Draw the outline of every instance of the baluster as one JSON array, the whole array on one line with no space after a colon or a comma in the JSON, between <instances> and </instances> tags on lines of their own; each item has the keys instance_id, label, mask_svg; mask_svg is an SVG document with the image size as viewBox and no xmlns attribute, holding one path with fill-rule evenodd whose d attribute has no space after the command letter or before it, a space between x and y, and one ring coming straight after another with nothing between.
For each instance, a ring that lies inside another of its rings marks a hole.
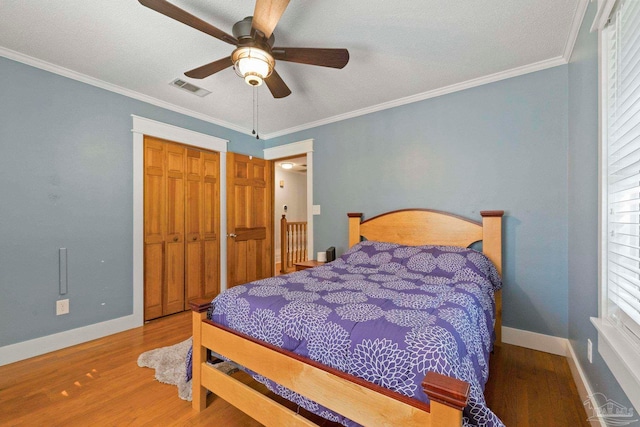
<instances>
[{"instance_id":1,"label":"baluster","mask_svg":"<svg viewBox=\"0 0 640 427\"><path fill-rule=\"evenodd\" d=\"M281 266L280 273L285 274L288 268L286 255L287 249L287 221L286 216L287 215L283 214L281 219L280 238L280 244L281 248L280 252L281 256Z\"/></svg>"}]
</instances>

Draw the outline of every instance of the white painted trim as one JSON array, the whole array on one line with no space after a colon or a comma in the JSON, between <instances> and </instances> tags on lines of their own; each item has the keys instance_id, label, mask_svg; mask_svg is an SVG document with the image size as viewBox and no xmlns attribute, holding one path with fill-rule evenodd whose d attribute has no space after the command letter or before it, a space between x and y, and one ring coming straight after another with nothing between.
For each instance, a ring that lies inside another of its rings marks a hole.
<instances>
[{"instance_id":1,"label":"white painted trim","mask_svg":"<svg viewBox=\"0 0 640 427\"><path fill-rule=\"evenodd\" d=\"M307 172L306 174L307 178L307 200L307 228L308 232L307 243L307 253L313 257L314 252L313 203L313 138L305 140L269 148L263 150L263 155L266 160L273 160L281 158L306 154Z\"/></svg>"},{"instance_id":2,"label":"white painted trim","mask_svg":"<svg viewBox=\"0 0 640 427\"><path fill-rule=\"evenodd\" d=\"M593 400L594 393L588 380L583 370L579 360L574 351L572 346L568 341L567 346L567 359L572 375L575 384L581 400L583 404L589 399L592 403L592 407L597 407L601 404ZM595 427L607 427L601 418L599 418L590 421L591 425Z\"/></svg>"},{"instance_id":3,"label":"white painted trim","mask_svg":"<svg viewBox=\"0 0 640 427\"><path fill-rule=\"evenodd\" d=\"M226 189L227 191L226 178L227 162L226 157L227 153L226 150L220 152L220 287L221 291L227 290L227 198Z\"/></svg>"},{"instance_id":4,"label":"white painted trim","mask_svg":"<svg viewBox=\"0 0 640 427\"><path fill-rule=\"evenodd\" d=\"M144 133L133 132L132 158L133 162L133 250L132 258L133 262L133 316L135 320L135 326L139 326L143 324L144 320L144 190L144 172L143 168L144 162Z\"/></svg>"},{"instance_id":5,"label":"white painted trim","mask_svg":"<svg viewBox=\"0 0 640 427\"><path fill-rule=\"evenodd\" d=\"M59 75L93 86L103 89L166 109L211 123L249 135L251 135L251 130L192 110L128 89L89 76L58 65L47 62L0 46L0 56L22 63ZM189 78L181 77L187 80Z\"/></svg>"},{"instance_id":6,"label":"white painted trim","mask_svg":"<svg viewBox=\"0 0 640 427\"><path fill-rule=\"evenodd\" d=\"M306 200L307 204L306 209L307 210L308 242L307 252L312 259L316 259L314 248L314 232L313 197L313 151L312 149L306 153L307 157L307 196Z\"/></svg>"},{"instance_id":7,"label":"white painted trim","mask_svg":"<svg viewBox=\"0 0 640 427\"><path fill-rule=\"evenodd\" d=\"M263 150L265 160L271 160L303 154L305 154L313 151L313 139L308 139L302 141L276 146L271 148L267 148Z\"/></svg>"},{"instance_id":8,"label":"white painted trim","mask_svg":"<svg viewBox=\"0 0 640 427\"><path fill-rule=\"evenodd\" d=\"M12 363L89 341L120 332L140 326L137 318L133 315L126 316L90 325L49 335L1 347L0 348L0 366Z\"/></svg>"},{"instance_id":9,"label":"white painted trim","mask_svg":"<svg viewBox=\"0 0 640 427\"><path fill-rule=\"evenodd\" d=\"M165 139L190 145L214 151L223 152L227 152L227 140L213 136L193 131L142 117L134 115L132 115L133 121L133 132Z\"/></svg>"},{"instance_id":10,"label":"white painted trim","mask_svg":"<svg viewBox=\"0 0 640 427\"><path fill-rule=\"evenodd\" d=\"M304 130L365 115L376 112L448 94L526 74L558 66L567 64L567 60L561 56L505 71L440 88L394 100L358 110L353 111L297 126L263 135L260 137L266 140Z\"/></svg>"},{"instance_id":11,"label":"white painted trim","mask_svg":"<svg viewBox=\"0 0 640 427\"><path fill-rule=\"evenodd\" d=\"M220 278L221 291L226 289L226 264L227 258L226 237L226 154L228 141L217 137L192 131L154 120L132 115L133 123L133 159L134 227L133 243L134 277L133 291L134 297L134 316L141 321L138 326L142 324L144 308L144 248L143 239L144 227L143 204L144 172L143 167L144 149L144 134L181 143L200 148L216 151L220 153Z\"/></svg>"},{"instance_id":12,"label":"white painted trim","mask_svg":"<svg viewBox=\"0 0 640 427\"><path fill-rule=\"evenodd\" d=\"M597 0L597 11L594 20L590 29L591 32L599 31L603 30L607 23L610 17L616 2L616 0Z\"/></svg>"},{"instance_id":13,"label":"white painted trim","mask_svg":"<svg viewBox=\"0 0 640 427\"><path fill-rule=\"evenodd\" d=\"M565 47L563 57L569 63L583 20L590 0L579 0L574 16L570 30Z\"/></svg>"},{"instance_id":14,"label":"white painted trim","mask_svg":"<svg viewBox=\"0 0 640 427\"><path fill-rule=\"evenodd\" d=\"M631 402L637 410L640 409L640 358L638 358L639 350L617 327L607 320L599 318L592 317L591 321L598 331L598 351L621 387Z\"/></svg>"},{"instance_id":15,"label":"white painted trim","mask_svg":"<svg viewBox=\"0 0 640 427\"><path fill-rule=\"evenodd\" d=\"M558 337L502 326L502 341L505 343L563 356L567 356L567 351L568 339Z\"/></svg>"}]
</instances>

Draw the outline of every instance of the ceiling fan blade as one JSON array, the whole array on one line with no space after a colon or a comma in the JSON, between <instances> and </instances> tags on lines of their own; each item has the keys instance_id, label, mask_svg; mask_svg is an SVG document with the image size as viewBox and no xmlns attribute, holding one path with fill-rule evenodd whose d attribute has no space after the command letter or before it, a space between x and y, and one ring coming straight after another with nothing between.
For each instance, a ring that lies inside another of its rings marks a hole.
<instances>
[{"instance_id":1,"label":"ceiling fan blade","mask_svg":"<svg viewBox=\"0 0 640 427\"><path fill-rule=\"evenodd\" d=\"M277 60L320 66L342 69L349 62L349 53L347 49L302 48L290 48L274 47L272 50L273 57Z\"/></svg>"},{"instance_id":2,"label":"ceiling fan blade","mask_svg":"<svg viewBox=\"0 0 640 427\"><path fill-rule=\"evenodd\" d=\"M227 68L233 65L230 57L226 57L213 62L212 62L191 70L184 73L186 76L191 78L202 79L211 75Z\"/></svg>"},{"instance_id":3,"label":"ceiling fan blade","mask_svg":"<svg viewBox=\"0 0 640 427\"><path fill-rule=\"evenodd\" d=\"M283 98L291 94L291 91L286 84L275 70L273 70L271 75L264 80L267 86L272 94L274 98Z\"/></svg>"},{"instance_id":4,"label":"ceiling fan blade","mask_svg":"<svg viewBox=\"0 0 640 427\"><path fill-rule=\"evenodd\" d=\"M253 28L263 33L266 39L270 37L287 6L288 6L289 0L256 0L256 3L252 23Z\"/></svg>"},{"instance_id":5,"label":"ceiling fan blade","mask_svg":"<svg viewBox=\"0 0 640 427\"><path fill-rule=\"evenodd\" d=\"M212 36L220 40L236 46L238 41L232 36L210 24L194 16L182 9L164 0L138 0L141 4L164 15L187 25Z\"/></svg>"}]
</instances>

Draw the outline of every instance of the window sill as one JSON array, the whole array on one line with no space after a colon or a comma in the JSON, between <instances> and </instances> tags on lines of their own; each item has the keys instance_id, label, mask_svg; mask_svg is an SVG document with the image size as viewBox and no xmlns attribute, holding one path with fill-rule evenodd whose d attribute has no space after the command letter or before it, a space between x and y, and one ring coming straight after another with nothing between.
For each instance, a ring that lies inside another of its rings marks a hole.
<instances>
[{"instance_id":1,"label":"window sill","mask_svg":"<svg viewBox=\"0 0 640 427\"><path fill-rule=\"evenodd\" d=\"M608 320L592 317L591 320L598 332L598 351L631 402L637 410L640 409L640 357L638 357L638 351L628 338L612 324Z\"/></svg>"}]
</instances>

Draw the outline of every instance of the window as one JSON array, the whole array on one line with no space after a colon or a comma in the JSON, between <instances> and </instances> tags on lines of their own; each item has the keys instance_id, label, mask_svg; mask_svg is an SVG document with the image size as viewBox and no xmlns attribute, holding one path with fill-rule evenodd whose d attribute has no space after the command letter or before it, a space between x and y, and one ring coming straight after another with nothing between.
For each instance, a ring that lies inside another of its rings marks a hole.
<instances>
[{"instance_id":1,"label":"window","mask_svg":"<svg viewBox=\"0 0 640 427\"><path fill-rule=\"evenodd\" d=\"M599 318L592 320L599 332L598 345L600 353L636 408L640 407L640 192L640 0L627 0L622 2L606 1L610 9L616 4L600 34L601 48L601 121L602 125L601 162L602 179L601 188L602 211L601 220L601 308Z\"/></svg>"}]
</instances>

